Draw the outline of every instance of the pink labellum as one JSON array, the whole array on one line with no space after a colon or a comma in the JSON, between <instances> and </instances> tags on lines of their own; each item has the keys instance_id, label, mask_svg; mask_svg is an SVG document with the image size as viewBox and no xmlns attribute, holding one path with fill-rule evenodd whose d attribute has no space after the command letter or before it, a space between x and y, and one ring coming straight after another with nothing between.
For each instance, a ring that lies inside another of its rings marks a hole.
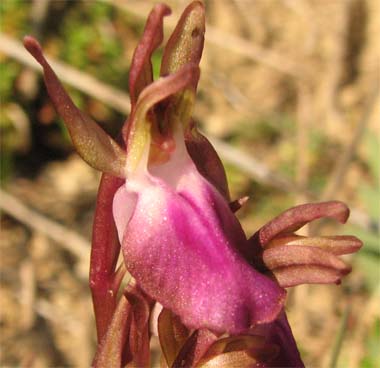
<instances>
[{"instance_id":1,"label":"pink labellum","mask_svg":"<svg viewBox=\"0 0 380 368\"><path fill-rule=\"evenodd\" d=\"M156 165L148 165L149 146L145 146L145 151L123 185L116 193L113 204L113 213L124 255L126 267L146 293L179 316L186 325L192 328L208 328L215 331L236 333L247 329L256 324L272 321L284 304L285 292L267 277L254 270L240 255L238 248L246 245L247 241L239 223L231 211L225 198L200 175L188 154L183 137L182 124L173 124L175 149L167 162ZM189 64L175 73L159 80L142 91L136 105L135 121L136 127L147 119L147 114L155 104L185 88L195 80L197 68ZM172 119L181 119L181 114L174 114Z\"/></svg>"},{"instance_id":2,"label":"pink labellum","mask_svg":"<svg viewBox=\"0 0 380 368\"><path fill-rule=\"evenodd\" d=\"M281 309L284 301L285 293L273 282L253 269L242 257L237 250L238 245L246 243L246 239L239 223L229 208L225 199L199 174L187 153L183 141L176 139L177 146L175 153L167 164L158 166L128 179L125 185L118 190L114 200L114 218L117 226L127 268L145 292L178 315L187 326L194 328L208 328L214 331L236 333L247 329L253 325L272 321ZM129 209L124 211L125 203L129 203Z\"/></svg>"}]
</instances>

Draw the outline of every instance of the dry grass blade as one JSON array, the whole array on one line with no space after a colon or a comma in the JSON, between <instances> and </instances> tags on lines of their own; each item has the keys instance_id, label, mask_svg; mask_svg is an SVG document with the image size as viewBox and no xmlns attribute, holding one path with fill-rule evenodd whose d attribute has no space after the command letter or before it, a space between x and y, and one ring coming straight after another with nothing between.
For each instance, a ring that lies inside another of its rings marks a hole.
<instances>
[{"instance_id":1,"label":"dry grass blade","mask_svg":"<svg viewBox=\"0 0 380 368\"><path fill-rule=\"evenodd\" d=\"M379 85L377 80L369 99L362 118L357 124L351 139L346 146L340 157L338 159L336 165L329 181L325 188L321 198L323 201L333 197L338 189L340 188L344 180L345 175L351 161L364 134L365 130L368 125L369 121L376 106L379 102Z\"/></svg>"},{"instance_id":2,"label":"dry grass blade","mask_svg":"<svg viewBox=\"0 0 380 368\"><path fill-rule=\"evenodd\" d=\"M279 53L275 51L264 48L240 37L224 32L210 25L206 25L207 32L206 33L205 41L224 49L245 57L274 69L275 70L289 75L295 77L299 77L304 75L304 67L293 61L287 56ZM127 2L112 0L102 0L103 2L108 3L140 18L145 19L149 11L145 4L131 4ZM168 28L174 28L175 24L175 17L171 17L166 22Z\"/></svg>"},{"instance_id":3,"label":"dry grass blade","mask_svg":"<svg viewBox=\"0 0 380 368\"><path fill-rule=\"evenodd\" d=\"M114 88L101 82L95 78L68 65L58 61L47 58L52 67L62 82L66 83L74 87L80 91L97 99L121 112L128 114L130 110L130 102L128 94ZM4 34L0 33L0 52L19 61L20 63L40 72L42 72L41 68L25 50L21 43Z\"/></svg>"},{"instance_id":4,"label":"dry grass blade","mask_svg":"<svg viewBox=\"0 0 380 368\"><path fill-rule=\"evenodd\" d=\"M21 201L5 191L0 189L0 209L29 227L44 234L77 257L81 264L86 266L89 264L90 244L87 240L77 233L61 225L25 206ZM79 270L81 278L87 279L88 277L87 271L85 271L85 267L80 267Z\"/></svg>"},{"instance_id":5,"label":"dry grass blade","mask_svg":"<svg viewBox=\"0 0 380 368\"><path fill-rule=\"evenodd\" d=\"M223 159L235 165L250 176L259 182L286 191L293 191L295 188L295 184L285 178L280 176L273 172L266 166L262 163L256 160L250 155L246 154L240 150L235 148L229 144L224 142L221 140L213 137L207 136L210 142Z\"/></svg>"}]
</instances>

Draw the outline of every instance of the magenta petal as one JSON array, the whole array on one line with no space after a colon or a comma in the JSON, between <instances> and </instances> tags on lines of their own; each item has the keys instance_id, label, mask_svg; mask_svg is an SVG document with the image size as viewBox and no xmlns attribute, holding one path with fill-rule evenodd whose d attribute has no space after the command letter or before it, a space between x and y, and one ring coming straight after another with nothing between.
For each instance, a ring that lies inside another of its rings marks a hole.
<instances>
[{"instance_id":1,"label":"magenta petal","mask_svg":"<svg viewBox=\"0 0 380 368\"><path fill-rule=\"evenodd\" d=\"M114 206L115 221L122 239L122 247L127 268L144 291L154 299L177 314L187 326L194 328L208 328L214 331L235 333L245 330L253 325L272 321L281 309L284 301L285 292L272 281L252 268L237 251L237 244L247 242L239 223L230 210L226 201L197 171L192 162L182 163L180 174L176 172L172 178L168 172L161 173L163 177L147 175L141 178L127 180L126 185L120 188L115 197ZM134 197L137 192L137 200L129 219L123 218L120 208L127 205L122 200Z\"/></svg>"}]
</instances>

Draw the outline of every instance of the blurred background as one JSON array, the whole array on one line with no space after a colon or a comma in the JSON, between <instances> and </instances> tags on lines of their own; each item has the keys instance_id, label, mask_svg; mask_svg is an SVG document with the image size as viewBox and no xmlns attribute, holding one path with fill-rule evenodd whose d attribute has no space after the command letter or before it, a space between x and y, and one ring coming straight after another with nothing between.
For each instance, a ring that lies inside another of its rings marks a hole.
<instances>
[{"instance_id":1,"label":"blurred background","mask_svg":"<svg viewBox=\"0 0 380 368\"><path fill-rule=\"evenodd\" d=\"M289 207L303 202L336 199L346 202L352 210L349 222L344 227L331 222L322 222L304 231L326 235L351 234L359 236L366 244L359 254L345 258L354 268L340 286L301 286L290 291L287 306L290 321L307 367L379 367L380 319L380 247L379 243L380 193L379 135L380 131L379 66L380 2L376 0L205 0L207 11L206 39L195 117L218 151L226 167L232 198L250 195L250 200L238 214L248 236L274 216ZM62 121L58 118L44 88L39 67L21 46L24 34L31 34L38 38L58 75L79 107L87 112L114 136L129 113L128 74L132 54L142 32L153 1L95 1L1 0L0 5L1 28L0 43L1 214L0 365L30 367L74 366L86 367L90 365L95 346L95 331L87 279L92 220L99 176L75 154ZM188 1L167 1L175 13L165 20L166 38ZM153 57L154 71L158 74L162 48Z\"/></svg>"}]
</instances>

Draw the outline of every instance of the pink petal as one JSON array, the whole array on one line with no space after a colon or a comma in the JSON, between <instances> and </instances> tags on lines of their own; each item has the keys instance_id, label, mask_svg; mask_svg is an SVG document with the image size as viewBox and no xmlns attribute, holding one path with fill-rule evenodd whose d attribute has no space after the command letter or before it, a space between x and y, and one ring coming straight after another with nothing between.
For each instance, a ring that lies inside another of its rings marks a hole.
<instances>
[{"instance_id":1,"label":"pink petal","mask_svg":"<svg viewBox=\"0 0 380 368\"><path fill-rule=\"evenodd\" d=\"M176 157L180 161L172 163L173 167L156 168L154 176L148 174L127 180L126 185L119 189L114 201L114 213L119 213L119 207L127 205L118 198L130 199L137 194L136 205L129 219L114 217L120 234L123 227L122 247L127 268L145 292L164 306L178 315L187 326L194 328L208 328L214 331L236 333L244 330L256 324L272 321L281 309L284 301L285 293L273 282L253 269L240 255L237 250L238 245L246 243L246 239L239 223L230 210L226 201L196 170L192 162Z\"/></svg>"}]
</instances>

